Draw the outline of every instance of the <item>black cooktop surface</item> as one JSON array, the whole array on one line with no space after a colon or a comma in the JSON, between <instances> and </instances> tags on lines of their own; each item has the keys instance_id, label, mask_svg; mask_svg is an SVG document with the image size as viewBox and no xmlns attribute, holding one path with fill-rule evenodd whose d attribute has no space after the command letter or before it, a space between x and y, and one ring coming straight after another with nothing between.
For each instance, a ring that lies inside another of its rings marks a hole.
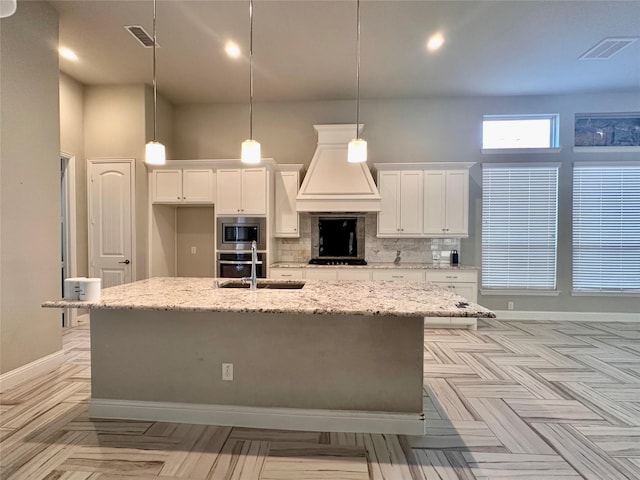
<instances>
[{"instance_id":1,"label":"black cooktop surface","mask_svg":"<svg viewBox=\"0 0 640 480\"><path fill-rule=\"evenodd\" d=\"M309 261L309 264L314 265L367 265L366 261L362 259L355 259L333 258L314 258Z\"/></svg>"}]
</instances>

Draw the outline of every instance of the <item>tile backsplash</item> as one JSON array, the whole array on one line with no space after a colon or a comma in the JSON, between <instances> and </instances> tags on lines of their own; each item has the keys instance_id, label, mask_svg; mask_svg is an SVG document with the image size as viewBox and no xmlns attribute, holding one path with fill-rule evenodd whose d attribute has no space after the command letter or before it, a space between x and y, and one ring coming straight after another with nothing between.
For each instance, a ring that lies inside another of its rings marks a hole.
<instances>
[{"instance_id":1,"label":"tile backsplash","mask_svg":"<svg viewBox=\"0 0 640 480\"><path fill-rule=\"evenodd\" d=\"M369 212L366 216L365 230L366 234L365 257L368 262L391 262L398 261L404 263L429 263L449 265L450 260L450 251L454 249L460 253L460 239L455 238L449 239L384 238L376 238L377 224L377 214ZM285 238L275 239L277 256L277 261L284 262L308 262L311 255L311 224L309 215L300 214L300 238Z\"/></svg>"}]
</instances>

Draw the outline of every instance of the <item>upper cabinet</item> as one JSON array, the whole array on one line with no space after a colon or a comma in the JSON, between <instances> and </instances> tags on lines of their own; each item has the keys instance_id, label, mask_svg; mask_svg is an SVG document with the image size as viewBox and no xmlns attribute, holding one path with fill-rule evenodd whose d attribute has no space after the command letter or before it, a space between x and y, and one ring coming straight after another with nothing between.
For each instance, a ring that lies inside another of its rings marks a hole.
<instances>
[{"instance_id":1,"label":"upper cabinet","mask_svg":"<svg viewBox=\"0 0 640 480\"><path fill-rule=\"evenodd\" d=\"M299 237L299 215L296 209L296 198L298 193L300 182L300 171L302 165L283 165L279 166L275 173L275 177L274 181L275 187L274 229L274 237Z\"/></svg>"},{"instance_id":2,"label":"upper cabinet","mask_svg":"<svg viewBox=\"0 0 640 480\"><path fill-rule=\"evenodd\" d=\"M424 214L423 231L425 235L432 237L468 237L468 169L462 170L425 170L424 175Z\"/></svg>"},{"instance_id":3,"label":"upper cabinet","mask_svg":"<svg viewBox=\"0 0 640 480\"><path fill-rule=\"evenodd\" d=\"M468 172L473 163L425 163L423 164L375 164L378 174L378 186L382 199L382 208L378 215L378 237L409 237L416 238L455 237L468 237Z\"/></svg>"},{"instance_id":4,"label":"upper cabinet","mask_svg":"<svg viewBox=\"0 0 640 480\"><path fill-rule=\"evenodd\" d=\"M378 216L378 236L421 236L422 232L423 200L423 172L419 170L378 171L378 186L381 197L381 210Z\"/></svg>"},{"instance_id":5,"label":"upper cabinet","mask_svg":"<svg viewBox=\"0 0 640 480\"><path fill-rule=\"evenodd\" d=\"M267 170L263 167L256 168L222 168L217 170L217 190L216 213L222 215L226 214L243 215L267 215Z\"/></svg>"},{"instance_id":6,"label":"upper cabinet","mask_svg":"<svg viewBox=\"0 0 640 480\"><path fill-rule=\"evenodd\" d=\"M214 175L212 169L158 169L152 171L152 202L166 204L214 204Z\"/></svg>"}]
</instances>

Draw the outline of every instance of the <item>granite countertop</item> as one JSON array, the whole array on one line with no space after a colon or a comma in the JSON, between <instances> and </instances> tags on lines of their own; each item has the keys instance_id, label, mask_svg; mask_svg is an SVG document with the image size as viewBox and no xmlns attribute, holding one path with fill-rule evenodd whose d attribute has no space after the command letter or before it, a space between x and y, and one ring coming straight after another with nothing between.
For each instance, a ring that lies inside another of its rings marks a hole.
<instances>
[{"instance_id":1,"label":"granite countertop","mask_svg":"<svg viewBox=\"0 0 640 480\"><path fill-rule=\"evenodd\" d=\"M319 265L302 262L277 262L270 265L273 268L350 268L363 269L367 268L372 269L426 269L449 270L478 270L478 267L465 265L460 265L455 267L448 265L441 265L425 263L406 263L402 262L398 264L391 262L373 262L366 265Z\"/></svg>"},{"instance_id":2,"label":"granite countertop","mask_svg":"<svg viewBox=\"0 0 640 480\"><path fill-rule=\"evenodd\" d=\"M168 311L277 313L298 314L324 314L445 317L475 317L494 318L496 314L485 308L469 302L463 297L428 283L410 283L387 281L330 281L306 280L303 289L259 289L255 291L235 288L214 288L216 280L221 286L234 280L228 279L165 277L157 277L101 290L101 300L96 302L59 300L46 302L41 306L52 308L70 308L145 310ZM288 280L273 280L278 283L297 282Z\"/></svg>"}]
</instances>

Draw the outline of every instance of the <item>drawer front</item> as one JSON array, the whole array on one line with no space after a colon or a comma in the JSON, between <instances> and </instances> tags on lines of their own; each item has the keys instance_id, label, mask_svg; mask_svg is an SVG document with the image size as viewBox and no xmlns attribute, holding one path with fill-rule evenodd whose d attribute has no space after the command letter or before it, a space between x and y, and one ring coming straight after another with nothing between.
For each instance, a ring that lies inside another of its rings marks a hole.
<instances>
[{"instance_id":1,"label":"drawer front","mask_svg":"<svg viewBox=\"0 0 640 480\"><path fill-rule=\"evenodd\" d=\"M477 284L473 283L455 283L435 282L431 282L435 285L441 288L462 296L468 300L472 302L477 303Z\"/></svg>"},{"instance_id":2,"label":"drawer front","mask_svg":"<svg viewBox=\"0 0 640 480\"><path fill-rule=\"evenodd\" d=\"M305 273L306 275L306 279L319 280L337 280L337 269L333 268L307 268Z\"/></svg>"},{"instance_id":3,"label":"drawer front","mask_svg":"<svg viewBox=\"0 0 640 480\"><path fill-rule=\"evenodd\" d=\"M269 277L276 279L304 279L304 269L286 268L271 268L269 272Z\"/></svg>"},{"instance_id":4,"label":"drawer front","mask_svg":"<svg viewBox=\"0 0 640 480\"><path fill-rule=\"evenodd\" d=\"M372 277L373 280L386 280L399 281L420 282L424 282L424 272L421 270L413 270L391 269L383 269L379 270L373 270Z\"/></svg>"},{"instance_id":5,"label":"drawer front","mask_svg":"<svg viewBox=\"0 0 640 480\"><path fill-rule=\"evenodd\" d=\"M426 281L433 282L446 282L450 283L463 282L467 283L472 282L477 282L477 271L473 270L466 270L464 271L451 269L453 270L426 270Z\"/></svg>"},{"instance_id":6,"label":"drawer front","mask_svg":"<svg viewBox=\"0 0 640 480\"><path fill-rule=\"evenodd\" d=\"M359 268L352 269L337 269L337 280L371 280L371 274L370 270Z\"/></svg>"}]
</instances>

